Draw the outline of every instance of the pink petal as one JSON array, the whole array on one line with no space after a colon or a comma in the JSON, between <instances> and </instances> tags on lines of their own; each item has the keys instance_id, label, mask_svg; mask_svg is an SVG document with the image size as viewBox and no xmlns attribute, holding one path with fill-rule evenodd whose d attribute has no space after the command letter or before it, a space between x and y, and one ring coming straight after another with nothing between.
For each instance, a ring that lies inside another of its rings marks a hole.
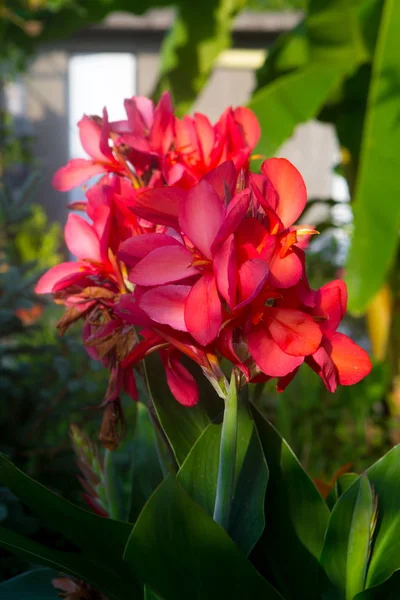
<instances>
[{"instance_id":1,"label":"pink petal","mask_svg":"<svg viewBox=\"0 0 400 600\"><path fill-rule=\"evenodd\" d=\"M81 274L81 268L79 263L75 262L65 262L60 264L53 267L49 270L40 278L35 287L34 291L38 294L51 293L55 285L56 284L63 279L73 274Z\"/></svg>"},{"instance_id":2,"label":"pink petal","mask_svg":"<svg viewBox=\"0 0 400 600\"><path fill-rule=\"evenodd\" d=\"M163 234L150 233L141 235L134 236L124 241L121 245L118 254L118 258L124 262L128 266L133 266L147 255L153 250L160 247L180 245L179 241L169 235Z\"/></svg>"},{"instance_id":3,"label":"pink petal","mask_svg":"<svg viewBox=\"0 0 400 600\"><path fill-rule=\"evenodd\" d=\"M329 336L330 352L330 356L337 369L339 376L339 383L342 385L351 385L357 383L371 372L372 366L371 362L367 353L347 336L341 333L337 332ZM325 343L326 348L329 345Z\"/></svg>"},{"instance_id":4,"label":"pink petal","mask_svg":"<svg viewBox=\"0 0 400 600\"><path fill-rule=\"evenodd\" d=\"M187 329L196 341L204 346L208 344L216 338L222 323L222 309L214 277L210 274L204 274L192 288L185 304L185 321Z\"/></svg>"},{"instance_id":5,"label":"pink petal","mask_svg":"<svg viewBox=\"0 0 400 600\"><path fill-rule=\"evenodd\" d=\"M90 157L98 162L108 162L113 159L111 149L104 146L101 139L102 135L102 127L87 116L85 115L78 124L81 143L85 151Z\"/></svg>"},{"instance_id":6,"label":"pink petal","mask_svg":"<svg viewBox=\"0 0 400 600\"><path fill-rule=\"evenodd\" d=\"M141 294L137 295L138 288L135 289L135 294L125 294L121 296L115 305L114 303L113 312L125 322L140 327L151 327L152 322L148 315L140 308L138 302Z\"/></svg>"},{"instance_id":7,"label":"pink petal","mask_svg":"<svg viewBox=\"0 0 400 600\"><path fill-rule=\"evenodd\" d=\"M160 285L184 279L193 275L200 275L199 271L194 267L190 266L194 256L182 245L169 245L165 247L157 248L152 251L132 268L129 274L129 281L140 285L147 286Z\"/></svg>"},{"instance_id":8,"label":"pink petal","mask_svg":"<svg viewBox=\"0 0 400 600\"><path fill-rule=\"evenodd\" d=\"M315 307L313 311L314 315L324 318L325 320L320 322L321 331L335 331L339 325L345 314L347 305L347 288L345 283L340 279L328 283L319 289L315 295Z\"/></svg>"},{"instance_id":9,"label":"pink petal","mask_svg":"<svg viewBox=\"0 0 400 600\"><path fill-rule=\"evenodd\" d=\"M234 110L234 117L237 123L241 126L245 139L247 143L252 149L255 148L259 140L261 133L260 126L256 116L249 108L245 107L239 107Z\"/></svg>"},{"instance_id":10,"label":"pink petal","mask_svg":"<svg viewBox=\"0 0 400 600\"><path fill-rule=\"evenodd\" d=\"M236 304L237 274L235 243L234 236L230 235L222 245L214 257L213 266L215 276L219 292L231 308Z\"/></svg>"},{"instance_id":11,"label":"pink petal","mask_svg":"<svg viewBox=\"0 0 400 600\"><path fill-rule=\"evenodd\" d=\"M59 191L68 191L83 183L94 176L105 172L106 168L102 165L91 160L81 159L72 159L63 167L57 170L52 179L52 186Z\"/></svg>"},{"instance_id":12,"label":"pink petal","mask_svg":"<svg viewBox=\"0 0 400 600\"><path fill-rule=\"evenodd\" d=\"M154 105L152 100L146 97L142 96L135 96L134 100L143 120L144 123L147 129L150 130L153 124L154 118Z\"/></svg>"},{"instance_id":13,"label":"pink petal","mask_svg":"<svg viewBox=\"0 0 400 600\"><path fill-rule=\"evenodd\" d=\"M285 353L274 341L269 334L265 326L261 324L250 331L248 335L248 347L251 355L260 369L266 374L272 377L282 377L287 375L299 366L303 362L304 358L300 356L296 357Z\"/></svg>"},{"instance_id":14,"label":"pink petal","mask_svg":"<svg viewBox=\"0 0 400 600\"><path fill-rule=\"evenodd\" d=\"M154 223L169 226L179 231L178 218L180 207L183 202L187 197L186 191L176 187L162 187L148 190L138 195L135 206L133 209L136 215Z\"/></svg>"},{"instance_id":15,"label":"pink petal","mask_svg":"<svg viewBox=\"0 0 400 600\"><path fill-rule=\"evenodd\" d=\"M212 255L211 251L211 247L222 224L225 216L225 208L215 189L204 179L192 188L187 197L182 203L179 214L179 222L181 229L194 245L206 257L211 259Z\"/></svg>"},{"instance_id":16,"label":"pink petal","mask_svg":"<svg viewBox=\"0 0 400 600\"><path fill-rule=\"evenodd\" d=\"M225 240L228 236L236 231L244 219L249 207L251 195L249 190L244 190L235 196L229 204L227 210L226 216L212 245L212 252L214 252L218 245Z\"/></svg>"},{"instance_id":17,"label":"pink petal","mask_svg":"<svg viewBox=\"0 0 400 600\"><path fill-rule=\"evenodd\" d=\"M297 310L273 308L268 308L265 313L265 318L270 334L273 339L285 353L295 356L304 356L315 353L321 342L322 334L319 326L310 315Z\"/></svg>"},{"instance_id":18,"label":"pink petal","mask_svg":"<svg viewBox=\"0 0 400 600\"><path fill-rule=\"evenodd\" d=\"M287 159L281 158L272 158L265 161L261 168L262 173L270 180L277 194L277 206L276 211L282 222L285 227L289 227L296 221L303 211L307 200L307 191L302 177L298 170Z\"/></svg>"},{"instance_id":19,"label":"pink petal","mask_svg":"<svg viewBox=\"0 0 400 600\"><path fill-rule=\"evenodd\" d=\"M156 287L149 290L142 295L139 301L139 307L145 311L151 319L158 323L168 325L174 329L181 331L187 331L184 315L185 311L185 303L192 288L190 286L168 285Z\"/></svg>"},{"instance_id":20,"label":"pink petal","mask_svg":"<svg viewBox=\"0 0 400 600\"><path fill-rule=\"evenodd\" d=\"M208 172L203 178L209 182L222 200L224 201L226 197L226 192L228 192L228 200L230 200L234 193L237 179L236 172L233 162L229 160L224 162L220 165Z\"/></svg>"},{"instance_id":21,"label":"pink petal","mask_svg":"<svg viewBox=\"0 0 400 600\"><path fill-rule=\"evenodd\" d=\"M263 260L257 259L250 259L242 264L239 269L239 288L240 292L239 295L240 303L234 308L240 308L252 301L262 289L267 279L269 273L267 264Z\"/></svg>"},{"instance_id":22,"label":"pink petal","mask_svg":"<svg viewBox=\"0 0 400 600\"><path fill-rule=\"evenodd\" d=\"M196 381L189 371L180 363L180 354L176 351L171 352L169 351L161 350L160 353L165 370L168 385L175 399L181 404L188 407L196 405L199 400L199 390Z\"/></svg>"},{"instance_id":23,"label":"pink petal","mask_svg":"<svg viewBox=\"0 0 400 600\"><path fill-rule=\"evenodd\" d=\"M64 232L66 244L71 253L78 258L92 260L96 262L101 262L102 258L100 248L100 241L93 227L84 219L78 215L74 214L70 214L67 221Z\"/></svg>"}]
</instances>

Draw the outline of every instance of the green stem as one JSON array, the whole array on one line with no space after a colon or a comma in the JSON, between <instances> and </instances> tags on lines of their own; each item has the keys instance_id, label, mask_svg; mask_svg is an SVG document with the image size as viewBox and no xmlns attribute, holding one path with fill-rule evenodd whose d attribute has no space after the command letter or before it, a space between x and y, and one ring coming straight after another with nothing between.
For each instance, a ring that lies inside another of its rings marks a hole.
<instances>
[{"instance_id":1,"label":"green stem","mask_svg":"<svg viewBox=\"0 0 400 600\"><path fill-rule=\"evenodd\" d=\"M216 496L213 519L218 523L226 530L228 529L234 486L237 440L238 397L235 372L233 369L229 388L225 403L220 445L220 452Z\"/></svg>"},{"instance_id":2,"label":"green stem","mask_svg":"<svg viewBox=\"0 0 400 600\"><path fill-rule=\"evenodd\" d=\"M104 474L107 503L108 512L111 519L117 520L121 520L121 510L116 477L115 466L113 462L113 456L112 458L113 451L105 450L104 459Z\"/></svg>"}]
</instances>

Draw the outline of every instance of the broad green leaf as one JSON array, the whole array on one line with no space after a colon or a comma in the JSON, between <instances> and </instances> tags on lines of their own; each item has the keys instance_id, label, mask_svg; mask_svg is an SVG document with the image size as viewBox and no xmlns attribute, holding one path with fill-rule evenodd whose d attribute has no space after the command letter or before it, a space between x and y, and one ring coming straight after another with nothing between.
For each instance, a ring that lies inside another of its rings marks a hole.
<instances>
[{"instance_id":1,"label":"broad green leaf","mask_svg":"<svg viewBox=\"0 0 400 600\"><path fill-rule=\"evenodd\" d=\"M99 569L99 564L77 553L61 551L46 547L28 538L4 528L0 526L0 546L17 555L34 563L42 565L87 581L114 600L123 600L140 598L131 580L124 580L121 576L117 576L107 565L102 565ZM105 545L103 552L108 553Z\"/></svg>"},{"instance_id":2,"label":"broad green leaf","mask_svg":"<svg viewBox=\"0 0 400 600\"><path fill-rule=\"evenodd\" d=\"M378 500L378 516L375 535L372 548L372 554L368 569L366 585L367 588L381 584L392 575L394 571L400 569L400 497L398 486L400 479L400 446L396 446L380 460L367 470L367 474Z\"/></svg>"},{"instance_id":3,"label":"broad green leaf","mask_svg":"<svg viewBox=\"0 0 400 600\"><path fill-rule=\"evenodd\" d=\"M222 402L201 372L197 370L196 380L200 388L200 401L195 407L186 407L178 403L171 393L166 382L165 372L161 364L159 357L154 354L146 358L146 364L153 403L159 420L179 466L182 464L192 447L204 430L223 409Z\"/></svg>"},{"instance_id":4,"label":"broad green leaf","mask_svg":"<svg viewBox=\"0 0 400 600\"><path fill-rule=\"evenodd\" d=\"M38 569L26 572L13 578L0 583L0 596L2 600L58 600L59 596L56 590L51 583L52 579L59 576L58 572L52 569L45 568L43 569Z\"/></svg>"},{"instance_id":5,"label":"broad green leaf","mask_svg":"<svg viewBox=\"0 0 400 600\"><path fill-rule=\"evenodd\" d=\"M254 408L254 417L269 470L269 479L266 496L265 511L266 526L263 533L253 552L255 563L261 572L271 572L286 600L297 600L299 589L308 599L317 598L317 578L321 569L318 563L330 514L327 506L311 480L304 471L294 454L286 442L269 422Z\"/></svg>"},{"instance_id":6,"label":"broad green leaf","mask_svg":"<svg viewBox=\"0 0 400 600\"><path fill-rule=\"evenodd\" d=\"M235 470L235 488L228 531L231 537L245 554L249 553L262 533L265 524L264 513L264 501L268 478L268 470L254 423L248 414L247 407L242 405L239 410L238 425L237 452ZM217 484L219 455L222 426L210 424L193 447L178 473L178 479L188 494L212 517L214 510Z\"/></svg>"},{"instance_id":7,"label":"broad green leaf","mask_svg":"<svg viewBox=\"0 0 400 600\"><path fill-rule=\"evenodd\" d=\"M400 571L396 571L390 578L380 585L364 591L356 596L354 600L398 600L400 597Z\"/></svg>"},{"instance_id":8,"label":"broad green leaf","mask_svg":"<svg viewBox=\"0 0 400 600\"><path fill-rule=\"evenodd\" d=\"M163 42L161 58L160 77L156 89L157 96L164 90L171 90L178 115L183 115L188 112L208 78L219 54L231 45L231 37L230 32L234 18L245 5L247 0L203 0L203 2L188 2L181 0L179 4L178 13L173 26Z\"/></svg>"},{"instance_id":9,"label":"broad green leaf","mask_svg":"<svg viewBox=\"0 0 400 600\"><path fill-rule=\"evenodd\" d=\"M361 33L358 4L347 0L311 0L308 9L306 19L272 49L258 75L258 88L248 105L256 114L260 122L262 133L257 152L267 156L275 153L281 144L290 136L297 125L317 116L326 102L361 62L365 61L367 53ZM260 88L262 82L267 84Z\"/></svg>"},{"instance_id":10,"label":"broad green leaf","mask_svg":"<svg viewBox=\"0 0 400 600\"><path fill-rule=\"evenodd\" d=\"M157 595L149 586L145 585L144 596L144 600L161 600L160 596Z\"/></svg>"},{"instance_id":11,"label":"broad green leaf","mask_svg":"<svg viewBox=\"0 0 400 600\"><path fill-rule=\"evenodd\" d=\"M345 473L336 481L334 486L328 497L326 498L326 502L331 511L338 500L357 479L358 479L359 475L355 473Z\"/></svg>"},{"instance_id":12,"label":"broad green leaf","mask_svg":"<svg viewBox=\"0 0 400 600\"><path fill-rule=\"evenodd\" d=\"M32 479L14 466L4 455L0 455L0 483L7 487L42 520L47 526L63 535L84 551L91 553L97 553L104 556L102 549L106 543L108 550L108 562L118 561L118 557L122 556L123 550L132 528L129 524L100 517L90 512L79 508L46 488Z\"/></svg>"},{"instance_id":13,"label":"broad green leaf","mask_svg":"<svg viewBox=\"0 0 400 600\"><path fill-rule=\"evenodd\" d=\"M349 293L349 308L355 312L362 312L383 284L393 261L397 248L400 223L400 205L397 199L399 191L398 175L400 168L400 159L398 151L400 144L400 123L398 117L398 101L400 74L399 52L400 4L397 0L386 0L381 21L368 98L366 117L362 140L360 162L357 179L354 203L354 229L351 248L346 270Z\"/></svg>"},{"instance_id":14,"label":"broad green leaf","mask_svg":"<svg viewBox=\"0 0 400 600\"><path fill-rule=\"evenodd\" d=\"M280 596L259 574L230 538L227 533L204 512L202 508L191 499L174 477L168 476L152 496L139 517L126 547L124 558L152 588L166 600L219 600L224 597L233 600L242 600L246 598L258 598L279 600Z\"/></svg>"},{"instance_id":15,"label":"broad green leaf","mask_svg":"<svg viewBox=\"0 0 400 600\"><path fill-rule=\"evenodd\" d=\"M363 590L365 581L370 545L370 535L373 530L375 515L375 507L372 489L367 477L363 475L339 498L332 511L321 556L320 561L329 579L325 592L334 592L336 600L352 600L354 596Z\"/></svg>"},{"instance_id":16,"label":"broad green leaf","mask_svg":"<svg viewBox=\"0 0 400 600\"><path fill-rule=\"evenodd\" d=\"M137 402L137 412L134 436L132 447L131 490L129 514L130 516L130 522L134 522L148 499L162 479L162 475L156 450L156 443L154 430L150 421L147 408L143 403Z\"/></svg>"},{"instance_id":17,"label":"broad green leaf","mask_svg":"<svg viewBox=\"0 0 400 600\"><path fill-rule=\"evenodd\" d=\"M256 152L268 157L274 155L283 142L291 135L298 124L309 120L316 116L327 99L343 79L343 66L319 64L311 64L303 69L283 76L257 91L253 96L248 105L255 113L259 121L262 133Z\"/></svg>"}]
</instances>

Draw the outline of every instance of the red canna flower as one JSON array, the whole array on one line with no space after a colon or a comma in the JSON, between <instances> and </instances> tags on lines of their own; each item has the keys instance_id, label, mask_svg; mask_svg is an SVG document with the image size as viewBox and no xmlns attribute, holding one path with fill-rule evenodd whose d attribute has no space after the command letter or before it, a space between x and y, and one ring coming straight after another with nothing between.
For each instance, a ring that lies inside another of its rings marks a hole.
<instances>
[{"instance_id":1,"label":"red canna flower","mask_svg":"<svg viewBox=\"0 0 400 600\"><path fill-rule=\"evenodd\" d=\"M52 184L58 191L67 191L85 182L93 176L111 172L118 173L123 173L124 169L114 156L109 145L109 126L106 108L103 111L103 119L89 117L85 115L78 124L81 144L90 159L72 159L65 166L60 168L53 176Z\"/></svg>"}]
</instances>

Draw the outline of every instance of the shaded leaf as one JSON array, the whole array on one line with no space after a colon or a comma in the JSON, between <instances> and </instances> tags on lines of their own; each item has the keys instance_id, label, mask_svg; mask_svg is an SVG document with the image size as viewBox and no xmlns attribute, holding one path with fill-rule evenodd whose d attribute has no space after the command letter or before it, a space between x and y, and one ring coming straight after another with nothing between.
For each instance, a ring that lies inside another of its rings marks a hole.
<instances>
[{"instance_id":1,"label":"shaded leaf","mask_svg":"<svg viewBox=\"0 0 400 600\"><path fill-rule=\"evenodd\" d=\"M57 592L51 583L51 579L58 576L58 572L52 569L44 568L46 569L38 569L26 572L13 578L0 583L0 595L3 600L57 600L58 596Z\"/></svg>"},{"instance_id":2,"label":"shaded leaf","mask_svg":"<svg viewBox=\"0 0 400 600\"><path fill-rule=\"evenodd\" d=\"M357 593L361 592L364 588L370 545L370 535L374 518L375 508L372 489L367 477L364 475L357 480L340 498L334 507L331 515L321 556L320 561L329 579L324 586L326 591L335 592L335 599L352 600Z\"/></svg>"},{"instance_id":3,"label":"shaded leaf","mask_svg":"<svg viewBox=\"0 0 400 600\"><path fill-rule=\"evenodd\" d=\"M206 599L211 600L223 597L233 600L241 600L248 598L279 599L279 594L258 573L221 527L212 520L187 494L174 477L168 476L152 496L139 517L127 544L124 557L142 578L166 600Z\"/></svg>"},{"instance_id":4,"label":"shaded leaf","mask_svg":"<svg viewBox=\"0 0 400 600\"><path fill-rule=\"evenodd\" d=\"M266 570L276 580L286 600L297 599L300 588L308 598L319 598L317 591L317 578L321 570L318 562L321 552L329 516L329 510L313 483L306 474L290 448L282 437L257 409L253 408L254 418L269 469L269 481L266 495L265 510L266 527L252 554L256 565L263 574Z\"/></svg>"},{"instance_id":5,"label":"shaded leaf","mask_svg":"<svg viewBox=\"0 0 400 600\"><path fill-rule=\"evenodd\" d=\"M264 501L268 478L268 470L254 423L248 414L247 407L242 405L239 409L238 422L237 452L235 470L235 485L228 532L241 550L247 554L249 553L262 533L265 524L264 513ZM222 425L211 425L207 427L190 452L178 473L178 480L190 496L194 500L212 517L214 510L218 473L221 433Z\"/></svg>"}]
</instances>

